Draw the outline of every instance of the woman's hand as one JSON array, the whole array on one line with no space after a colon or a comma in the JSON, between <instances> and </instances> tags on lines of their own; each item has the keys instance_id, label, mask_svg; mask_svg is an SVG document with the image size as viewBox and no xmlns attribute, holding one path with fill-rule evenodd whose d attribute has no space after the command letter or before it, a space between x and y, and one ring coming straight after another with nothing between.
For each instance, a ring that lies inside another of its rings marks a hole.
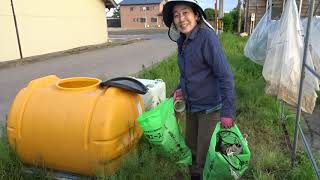
<instances>
[{"instance_id":1,"label":"woman's hand","mask_svg":"<svg viewBox=\"0 0 320 180\"><path fill-rule=\"evenodd\" d=\"M176 90L175 91L173 94L174 101L181 100L185 99L183 97L182 90L180 89L178 89Z\"/></svg>"},{"instance_id":2,"label":"woman's hand","mask_svg":"<svg viewBox=\"0 0 320 180\"><path fill-rule=\"evenodd\" d=\"M233 119L229 117L221 117L221 119L220 119L222 127L225 128L229 129L230 128L233 126Z\"/></svg>"}]
</instances>

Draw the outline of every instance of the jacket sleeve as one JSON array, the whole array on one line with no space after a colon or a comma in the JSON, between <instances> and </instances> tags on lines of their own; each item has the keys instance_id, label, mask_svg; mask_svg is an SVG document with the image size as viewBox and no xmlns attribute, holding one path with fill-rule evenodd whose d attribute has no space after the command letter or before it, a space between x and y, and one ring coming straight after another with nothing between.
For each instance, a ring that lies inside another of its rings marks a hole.
<instances>
[{"instance_id":1,"label":"jacket sleeve","mask_svg":"<svg viewBox=\"0 0 320 180\"><path fill-rule=\"evenodd\" d=\"M221 117L233 117L235 110L235 104L234 106L235 97L234 86L235 88L234 82L233 75L229 64L227 60L218 38L215 33L210 33L210 34L207 39L206 37L203 49L203 54L204 58L208 64L212 69L213 75L218 79L221 97L222 102Z\"/></svg>"}]
</instances>

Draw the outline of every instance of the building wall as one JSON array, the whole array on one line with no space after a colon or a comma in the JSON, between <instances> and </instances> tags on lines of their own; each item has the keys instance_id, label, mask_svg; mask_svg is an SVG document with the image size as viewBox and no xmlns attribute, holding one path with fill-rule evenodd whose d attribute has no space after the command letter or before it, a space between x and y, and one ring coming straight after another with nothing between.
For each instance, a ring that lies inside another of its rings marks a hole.
<instances>
[{"instance_id":1,"label":"building wall","mask_svg":"<svg viewBox=\"0 0 320 180\"><path fill-rule=\"evenodd\" d=\"M77 47L102 43L107 42L107 29L105 11L105 6L103 0L67 0L69 1L61 0L50 1L40 0L29 0L27 1L13 1L14 3L22 50L23 57L27 57L32 56L61 51ZM0 12L2 15L2 9L5 9L6 15L0 17L0 61L5 61L20 58L16 54L17 51L16 38L13 22L12 13L7 9L11 8L10 0L0 0ZM4 31L2 27L8 27L9 29ZM9 54L5 51L14 52ZM5 18L5 22L1 20ZM6 44L10 44L9 48Z\"/></svg>"},{"instance_id":2,"label":"building wall","mask_svg":"<svg viewBox=\"0 0 320 180\"><path fill-rule=\"evenodd\" d=\"M12 15L12 11L10 3L10 0L0 0L0 61L12 59L17 59L20 57L19 52L16 33L14 24L14 20Z\"/></svg>"},{"instance_id":3,"label":"building wall","mask_svg":"<svg viewBox=\"0 0 320 180\"><path fill-rule=\"evenodd\" d=\"M247 17L247 24L245 26L245 32L250 32L250 26L252 30L257 24L260 20L264 14L266 10L266 0L246 0L247 4L247 12L246 10L247 15L244 17ZM251 21L251 17L253 13L255 16L255 20L252 24Z\"/></svg>"},{"instance_id":4,"label":"building wall","mask_svg":"<svg viewBox=\"0 0 320 180\"><path fill-rule=\"evenodd\" d=\"M133 29L146 28L153 28L158 27L156 28L164 27L162 16L158 16L162 10L163 6L162 2L161 4L157 4L139 5L130 5L120 6L121 26L123 28ZM157 20L156 22L152 22L152 18ZM145 22L140 19L146 19L146 22ZM146 8L144 12L143 7L147 7Z\"/></svg>"},{"instance_id":5,"label":"building wall","mask_svg":"<svg viewBox=\"0 0 320 180\"><path fill-rule=\"evenodd\" d=\"M249 33L251 13L255 13L256 17L254 23L255 27L265 13L266 10L267 0L246 0L247 4L247 23L245 31ZM281 17L282 11L284 7L285 0L272 0L272 19L278 19ZM301 14L302 18L307 16L308 2L307 0L303 0L302 3ZM315 15L320 15L320 0L315 0L315 6L316 10ZM300 0L296 0L297 7L299 12L299 10Z\"/></svg>"}]
</instances>

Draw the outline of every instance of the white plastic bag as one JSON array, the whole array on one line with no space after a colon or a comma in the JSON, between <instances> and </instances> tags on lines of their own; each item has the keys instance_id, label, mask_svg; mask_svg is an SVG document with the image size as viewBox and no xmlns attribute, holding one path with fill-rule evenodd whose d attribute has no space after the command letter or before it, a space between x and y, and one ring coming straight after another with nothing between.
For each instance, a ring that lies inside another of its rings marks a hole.
<instances>
[{"instance_id":1,"label":"white plastic bag","mask_svg":"<svg viewBox=\"0 0 320 180\"><path fill-rule=\"evenodd\" d=\"M166 89L165 82L161 79L149 80L151 79L144 79L134 78L136 79L146 86L148 88L148 92L144 95L141 95L142 98L144 102L144 106L146 110L146 111L151 109L155 107L163 101L166 97Z\"/></svg>"},{"instance_id":2,"label":"white plastic bag","mask_svg":"<svg viewBox=\"0 0 320 180\"><path fill-rule=\"evenodd\" d=\"M247 57L254 62L258 64L263 65L266 57L266 53L268 37L276 30L279 23L279 21L273 20L269 20L269 11L266 11L266 12L259 22L248 40L246 45L244 49L244 53L246 57Z\"/></svg>"},{"instance_id":3,"label":"white plastic bag","mask_svg":"<svg viewBox=\"0 0 320 180\"><path fill-rule=\"evenodd\" d=\"M287 0L284 12L281 17L278 29L274 31L270 40L267 45L267 51L266 58L263 69L263 76L267 82L266 91L267 94L275 96L279 99L283 100L289 104L296 106L298 101L299 88L304 46L303 39L303 30L300 22L296 5L294 0ZM317 96L315 90L319 89L318 79L306 70L302 100L302 110L308 113L312 113ZM309 66L313 67L313 65L310 53L308 51L306 62Z\"/></svg>"}]
</instances>

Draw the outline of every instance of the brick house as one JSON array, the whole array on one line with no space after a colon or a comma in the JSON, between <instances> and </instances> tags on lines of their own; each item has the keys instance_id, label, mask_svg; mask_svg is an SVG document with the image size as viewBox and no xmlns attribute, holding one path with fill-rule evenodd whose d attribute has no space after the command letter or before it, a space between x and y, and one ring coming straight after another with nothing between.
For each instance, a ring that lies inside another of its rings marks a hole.
<instances>
[{"instance_id":1,"label":"brick house","mask_svg":"<svg viewBox=\"0 0 320 180\"><path fill-rule=\"evenodd\" d=\"M161 13L165 2L164 0L124 0L118 4L120 4L120 9L121 27L124 28L132 29L149 28L160 28L165 26L163 20Z\"/></svg>"},{"instance_id":2,"label":"brick house","mask_svg":"<svg viewBox=\"0 0 320 180\"><path fill-rule=\"evenodd\" d=\"M252 15L254 14L255 18L253 19L255 19L253 23L256 27L257 24L264 14L266 10L266 7L268 0L245 0L245 16L244 14L246 25L245 23L244 30L245 32L249 32L250 27L250 23ZM285 4L285 0L272 0L272 19L279 19L282 13ZM308 4L308 0L302 0L301 13L301 17L306 17L307 15ZM315 15L320 15L320 0L315 0ZM297 7L299 12L300 3L300 0L296 0Z\"/></svg>"}]
</instances>

